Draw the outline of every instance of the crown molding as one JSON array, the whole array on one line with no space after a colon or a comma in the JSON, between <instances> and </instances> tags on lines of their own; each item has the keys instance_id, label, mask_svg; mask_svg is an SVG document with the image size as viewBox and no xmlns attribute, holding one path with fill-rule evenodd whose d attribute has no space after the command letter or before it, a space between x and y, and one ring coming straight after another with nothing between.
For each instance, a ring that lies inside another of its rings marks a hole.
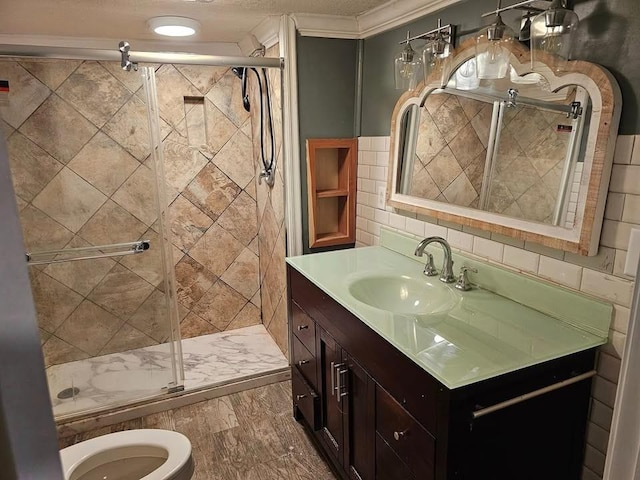
<instances>
[{"instance_id":1,"label":"crown molding","mask_svg":"<svg viewBox=\"0 0 640 480\"><path fill-rule=\"evenodd\" d=\"M269 16L262 21L251 31L250 35L252 35L263 45L267 48L267 49L280 42L280 16Z\"/></svg>"},{"instance_id":2,"label":"crown molding","mask_svg":"<svg viewBox=\"0 0 640 480\"><path fill-rule=\"evenodd\" d=\"M358 16L346 16L311 14L296 14L292 15L299 33L303 36L351 39L364 39L387 31L457 3L463 0L411 0L392 0Z\"/></svg>"},{"instance_id":3,"label":"crown molding","mask_svg":"<svg viewBox=\"0 0 640 480\"><path fill-rule=\"evenodd\" d=\"M0 34L0 45L18 45L38 47L61 47L97 50L112 50L119 53L118 48L119 41L124 39L94 38L51 36ZM125 39L131 44L132 51L147 52L165 52L188 53L207 55L240 56L241 52L238 44L226 42L210 42L204 43L177 41L153 41L145 40Z\"/></svg>"},{"instance_id":4,"label":"crown molding","mask_svg":"<svg viewBox=\"0 0 640 480\"><path fill-rule=\"evenodd\" d=\"M395 28L459 2L463 0L397 0L391 1L362 14L357 16L360 38L367 38Z\"/></svg>"},{"instance_id":5,"label":"crown molding","mask_svg":"<svg viewBox=\"0 0 640 480\"><path fill-rule=\"evenodd\" d=\"M361 38L357 20L355 16L345 16L312 14L294 14L292 16L295 22L298 32L303 36L332 38L355 39Z\"/></svg>"}]
</instances>

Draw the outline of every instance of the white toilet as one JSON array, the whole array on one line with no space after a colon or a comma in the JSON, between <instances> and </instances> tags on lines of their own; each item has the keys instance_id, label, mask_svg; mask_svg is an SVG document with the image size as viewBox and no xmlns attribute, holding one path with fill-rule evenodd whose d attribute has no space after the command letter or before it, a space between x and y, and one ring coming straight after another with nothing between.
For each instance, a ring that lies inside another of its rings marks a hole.
<instances>
[{"instance_id":1,"label":"white toilet","mask_svg":"<svg viewBox=\"0 0 640 480\"><path fill-rule=\"evenodd\" d=\"M188 480L192 478L194 468L191 453L191 444L188 438L181 434L173 431L150 429L141 429L118 432L106 435L75 444L60 451L65 480Z\"/></svg>"}]
</instances>

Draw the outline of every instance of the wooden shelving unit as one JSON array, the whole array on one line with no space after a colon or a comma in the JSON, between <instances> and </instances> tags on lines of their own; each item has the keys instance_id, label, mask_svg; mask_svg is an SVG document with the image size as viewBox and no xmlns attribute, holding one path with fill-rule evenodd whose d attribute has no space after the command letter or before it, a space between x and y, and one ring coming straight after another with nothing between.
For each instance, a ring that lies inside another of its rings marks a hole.
<instances>
[{"instance_id":1,"label":"wooden shelving unit","mask_svg":"<svg viewBox=\"0 0 640 480\"><path fill-rule=\"evenodd\" d=\"M314 248L355 243L355 207L356 185L357 151L357 139L307 139L307 172L308 194L309 228L309 247Z\"/></svg>"}]
</instances>

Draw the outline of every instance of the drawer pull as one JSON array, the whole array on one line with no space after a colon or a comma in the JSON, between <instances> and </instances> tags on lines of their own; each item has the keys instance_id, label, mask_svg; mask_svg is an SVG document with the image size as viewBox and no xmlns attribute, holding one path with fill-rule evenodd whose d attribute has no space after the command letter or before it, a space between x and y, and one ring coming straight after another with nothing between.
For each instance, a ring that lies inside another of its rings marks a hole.
<instances>
[{"instance_id":1,"label":"drawer pull","mask_svg":"<svg viewBox=\"0 0 640 480\"><path fill-rule=\"evenodd\" d=\"M300 325L296 328L300 331L304 330L309 328L309 325Z\"/></svg>"},{"instance_id":2,"label":"drawer pull","mask_svg":"<svg viewBox=\"0 0 640 480\"><path fill-rule=\"evenodd\" d=\"M302 366L309 363L309 360L300 360L299 362L298 360L298 365L301 366Z\"/></svg>"},{"instance_id":3,"label":"drawer pull","mask_svg":"<svg viewBox=\"0 0 640 480\"><path fill-rule=\"evenodd\" d=\"M406 431L394 431L393 436L396 441L398 441L406 436L408 430L404 430Z\"/></svg>"},{"instance_id":4,"label":"drawer pull","mask_svg":"<svg viewBox=\"0 0 640 480\"><path fill-rule=\"evenodd\" d=\"M307 395L303 394L298 394L300 395L296 395L296 401L299 401L307 397Z\"/></svg>"}]
</instances>

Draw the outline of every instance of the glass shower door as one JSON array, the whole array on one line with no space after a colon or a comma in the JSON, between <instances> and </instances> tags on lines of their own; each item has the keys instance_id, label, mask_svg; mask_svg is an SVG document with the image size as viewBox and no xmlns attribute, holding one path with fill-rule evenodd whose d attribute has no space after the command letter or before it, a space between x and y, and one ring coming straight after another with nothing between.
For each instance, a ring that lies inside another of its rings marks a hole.
<instances>
[{"instance_id":1,"label":"glass shower door","mask_svg":"<svg viewBox=\"0 0 640 480\"><path fill-rule=\"evenodd\" d=\"M156 154L161 139L152 115L155 109L153 71L144 68L139 72L123 72L115 62L28 59L0 60L0 80L8 80L10 91L0 102L1 127L5 134L36 306L54 414L58 419L112 408L180 389L183 381L171 256L167 239L162 157Z\"/></svg>"}]
</instances>

